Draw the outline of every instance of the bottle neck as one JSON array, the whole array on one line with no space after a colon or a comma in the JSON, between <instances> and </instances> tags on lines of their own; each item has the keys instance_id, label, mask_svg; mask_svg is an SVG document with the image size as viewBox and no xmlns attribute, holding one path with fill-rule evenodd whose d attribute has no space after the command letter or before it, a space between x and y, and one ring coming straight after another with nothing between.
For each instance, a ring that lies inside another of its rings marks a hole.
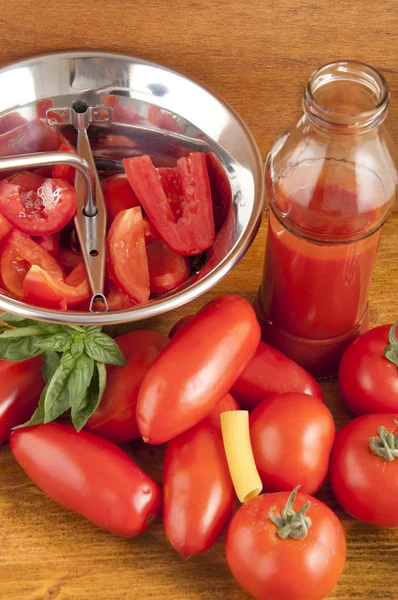
<instances>
[{"instance_id":1,"label":"bottle neck","mask_svg":"<svg viewBox=\"0 0 398 600\"><path fill-rule=\"evenodd\" d=\"M330 63L322 67L313 73L306 86L303 101L304 112L309 120L316 125L335 134L359 134L378 126L383 122L387 114L389 105L389 90L385 79L379 72L367 65L352 61Z\"/></svg>"}]
</instances>

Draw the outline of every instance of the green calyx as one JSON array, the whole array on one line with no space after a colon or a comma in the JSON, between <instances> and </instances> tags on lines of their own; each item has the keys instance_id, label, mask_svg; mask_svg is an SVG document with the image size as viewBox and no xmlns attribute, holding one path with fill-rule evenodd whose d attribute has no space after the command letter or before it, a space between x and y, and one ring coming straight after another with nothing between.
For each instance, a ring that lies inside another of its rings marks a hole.
<instances>
[{"instance_id":1,"label":"green calyx","mask_svg":"<svg viewBox=\"0 0 398 600\"><path fill-rule=\"evenodd\" d=\"M391 462L398 458L398 434L396 435L390 432L388 432L384 426L378 428L379 437L371 437L369 441L370 448L373 453L378 456L389 462ZM397 426L398 424L397 420L396 422Z\"/></svg>"},{"instance_id":2,"label":"green calyx","mask_svg":"<svg viewBox=\"0 0 398 600\"><path fill-rule=\"evenodd\" d=\"M391 327L389 334L389 345L386 346L384 350L384 356L393 364L398 367L398 340L395 333L396 329L398 325L398 320Z\"/></svg>"},{"instance_id":3,"label":"green calyx","mask_svg":"<svg viewBox=\"0 0 398 600\"><path fill-rule=\"evenodd\" d=\"M106 385L106 369L105 364L124 365L125 361L120 349L112 338L102 332L100 327L91 326L83 327L42 323L16 316L10 313L5 313L0 316L0 359L11 361L22 361L42 354L45 364L42 369L44 379L46 384L40 398L38 407L30 420L20 427L51 422L69 410L73 424L78 431L83 427L100 402Z\"/></svg>"},{"instance_id":4,"label":"green calyx","mask_svg":"<svg viewBox=\"0 0 398 600\"><path fill-rule=\"evenodd\" d=\"M268 518L276 525L278 536L282 539L290 538L298 540L302 540L306 538L309 530L312 524L311 518L305 515L311 504L308 500L302 507L297 513L293 508L297 493L300 486L297 486L290 495L281 515L279 516L274 514L275 507L269 511Z\"/></svg>"}]
</instances>

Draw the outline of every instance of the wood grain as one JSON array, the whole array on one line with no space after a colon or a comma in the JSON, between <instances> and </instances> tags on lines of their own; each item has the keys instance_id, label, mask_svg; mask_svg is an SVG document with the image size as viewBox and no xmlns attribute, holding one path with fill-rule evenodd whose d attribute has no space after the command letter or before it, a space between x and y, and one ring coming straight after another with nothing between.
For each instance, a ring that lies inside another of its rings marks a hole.
<instances>
[{"instance_id":1,"label":"wood grain","mask_svg":"<svg viewBox=\"0 0 398 600\"><path fill-rule=\"evenodd\" d=\"M227 1L175 0L97 0L91 3L75 0L9 0L2 3L0 17L0 62L4 63L41 52L71 49L100 49L125 52L165 64L199 80L219 93L239 112L253 132L264 158L274 138L299 114L302 88L309 74L316 66L334 59L349 58L369 62L385 74L391 87L392 103L388 124L393 137L398 141L398 75L397 52L398 20L395 0L333 0L231 0ZM59 508L34 487L15 463L7 446L0 448L0 600L160 600L166 597L175 600L243 600L249 598L233 580L225 564L223 539L205 555L186 562L180 559L169 545L159 524L141 538L129 541L113 537L80 518ZM355 598L365 600L398 599L398 532L373 529L352 520L338 508L327 485L320 494L342 519L348 539L348 559L341 581L329 598L333 600ZM396 212L385 227L370 298L372 323L390 322L397 317L398 246L398 216ZM209 294L177 312L155 319L148 324L166 333L174 321L204 304L210 297L226 293L239 293L250 299L254 298L260 281L265 239L265 220L253 246L235 270ZM327 399L340 427L347 419L335 381L323 383ZM161 455L149 455L147 448L138 445L129 449L159 480Z\"/></svg>"}]
</instances>

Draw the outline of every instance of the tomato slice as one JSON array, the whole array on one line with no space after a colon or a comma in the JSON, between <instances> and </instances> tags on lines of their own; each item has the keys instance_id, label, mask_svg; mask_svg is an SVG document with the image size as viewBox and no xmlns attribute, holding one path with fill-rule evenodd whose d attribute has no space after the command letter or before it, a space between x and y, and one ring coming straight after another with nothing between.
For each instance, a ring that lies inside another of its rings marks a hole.
<instances>
[{"instance_id":1,"label":"tomato slice","mask_svg":"<svg viewBox=\"0 0 398 600\"><path fill-rule=\"evenodd\" d=\"M45 235L38 237L35 241L53 257L57 257L59 249L60 237L60 232L53 234L49 235Z\"/></svg>"},{"instance_id":2,"label":"tomato slice","mask_svg":"<svg viewBox=\"0 0 398 600\"><path fill-rule=\"evenodd\" d=\"M57 259L59 263L65 271L68 274L76 268L80 264L84 261L81 254L72 250L67 249L61 247L57 255Z\"/></svg>"},{"instance_id":3,"label":"tomato slice","mask_svg":"<svg viewBox=\"0 0 398 600\"><path fill-rule=\"evenodd\" d=\"M64 310L71 306L79 304L90 298L90 288L84 263L80 263L66 279L64 283L55 279L39 266L33 265L28 272L23 283L24 301L30 304Z\"/></svg>"},{"instance_id":4,"label":"tomato slice","mask_svg":"<svg viewBox=\"0 0 398 600\"><path fill-rule=\"evenodd\" d=\"M204 153L193 153L188 157L179 159L173 174L168 168L166 176L164 169L155 169L149 156L136 157L122 160L130 183L149 218L167 245L178 254L193 255L199 254L211 246L214 240L214 224L211 193L209 179L206 166L206 158Z\"/></svg>"},{"instance_id":5,"label":"tomato slice","mask_svg":"<svg viewBox=\"0 0 398 600\"><path fill-rule=\"evenodd\" d=\"M13 130L26 123L26 119L17 112L12 112L7 114L0 117L0 135L1 135Z\"/></svg>"},{"instance_id":6,"label":"tomato slice","mask_svg":"<svg viewBox=\"0 0 398 600\"><path fill-rule=\"evenodd\" d=\"M35 235L46 234L52 234L60 230L69 222L76 212L76 197L74 189L65 180L53 179L45 179L38 189L35 182L29 190L25 185L18 185L18 177L16 177L11 184L6 181L0 182L0 212L16 227L25 233ZM22 176L25 180L29 179L40 180L40 176L29 174Z\"/></svg>"},{"instance_id":7,"label":"tomato slice","mask_svg":"<svg viewBox=\"0 0 398 600\"><path fill-rule=\"evenodd\" d=\"M167 292L177 287L187 281L190 275L190 268L188 260L184 257L167 247L161 239L152 243L147 246L147 253L150 281L150 291L155 294Z\"/></svg>"},{"instance_id":8,"label":"tomato slice","mask_svg":"<svg viewBox=\"0 0 398 600\"><path fill-rule=\"evenodd\" d=\"M65 164L61 165L54 165L52 168L52 177L55 179L62 179L69 182L73 187L75 179L75 169ZM76 150L73 145L64 138L63 142L58 149L61 152L67 152L72 154L76 154Z\"/></svg>"},{"instance_id":9,"label":"tomato slice","mask_svg":"<svg viewBox=\"0 0 398 600\"><path fill-rule=\"evenodd\" d=\"M151 105L148 112L148 121L152 124L161 129L162 129L178 133L183 133L180 126L172 114L162 111L159 107L155 105Z\"/></svg>"},{"instance_id":10,"label":"tomato slice","mask_svg":"<svg viewBox=\"0 0 398 600\"><path fill-rule=\"evenodd\" d=\"M63 271L55 259L45 250L28 236L15 228L10 234L3 248L0 259L0 271L3 284L6 289L17 297L23 298L23 281L29 269L33 265L39 266L44 270L52 277L58 281L62 281L64 277Z\"/></svg>"},{"instance_id":11,"label":"tomato slice","mask_svg":"<svg viewBox=\"0 0 398 600\"><path fill-rule=\"evenodd\" d=\"M57 150L60 144L59 131L50 127L40 120L37 119L33 121L25 123L4 133L0 134L0 156L5 156L16 155L35 152L53 151Z\"/></svg>"},{"instance_id":12,"label":"tomato slice","mask_svg":"<svg viewBox=\"0 0 398 600\"><path fill-rule=\"evenodd\" d=\"M101 186L104 196L104 198L106 205L110 224L120 212L140 205L139 201L130 184L126 175L124 174L118 174L101 181Z\"/></svg>"},{"instance_id":13,"label":"tomato slice","mask_svg":"<svg viewBox=\"0 0 398 600\"><path fill-rule=\"evenodd\" d=\"M145 245L144 229L141 210L138 206L119 213L111 225L107 239L108 253L108 271L110 277L120 291L135 302L142 303L149 300L150 290L148 264Z\"/></svg>"},{"instance_id":14,"label":"tomato slice","mask_svg":"<svg viewBox=\"0 0 398 600\"><path fill-rule=\"evenodd\" d=\"M160 237L158 232L149 219L145 216L143 218L144 230L145 240L147 245L148 245L155 241L160 239Z\"/></svg>"},{"instance_id":15,"label":"tomato slice","mask_svg":"<svg viewBox=\"0 0 398 600\"><path fill-rule=\"evenodd\" d=\"M0 245L2 245L8 235L11 231L12 230L12 226L6 218L4 218L0 213Z\"/></svg>"}]
</instances>

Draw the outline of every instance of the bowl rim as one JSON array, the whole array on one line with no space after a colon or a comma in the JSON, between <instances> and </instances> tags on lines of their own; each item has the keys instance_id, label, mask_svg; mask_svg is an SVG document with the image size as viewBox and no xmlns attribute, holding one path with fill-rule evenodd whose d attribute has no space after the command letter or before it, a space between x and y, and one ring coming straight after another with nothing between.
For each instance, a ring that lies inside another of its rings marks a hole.
<instances>
[{"instance_id":1,"label":"bowl rim","mask_svg":"<svg viewBox=\"0 0 398 600\"><path fill-rule=\"evenodd\" d=\"M263 172L263 163L260 151L252 133L240 115L219 94L200 82L180 72L158 63L125 53L108 52L100 51L76 50L72 51L50 52L37 54L23 60L15 60L0 67L0 76L12 68L24 68L46 59L61 59L94 58L127 60L151 67L159 68L178 76L206 91L231 113L238 123L246 136L254 157L255 163L251 169L254 179L258 184L255 190L253 208L248 222L239 240L218 265L201 279L175 293L172 292L148 303L117 311L95 312L62 311L33 306L16 299L0 294L0 310L10 312L22 317L58 324L90 325L105 326L138 321L157 316L180 307L197 298L208 291L218 283L232 270L245 254L254 240L259 228L265 203L265 194Z\"/></svg>"}]
</instances>

